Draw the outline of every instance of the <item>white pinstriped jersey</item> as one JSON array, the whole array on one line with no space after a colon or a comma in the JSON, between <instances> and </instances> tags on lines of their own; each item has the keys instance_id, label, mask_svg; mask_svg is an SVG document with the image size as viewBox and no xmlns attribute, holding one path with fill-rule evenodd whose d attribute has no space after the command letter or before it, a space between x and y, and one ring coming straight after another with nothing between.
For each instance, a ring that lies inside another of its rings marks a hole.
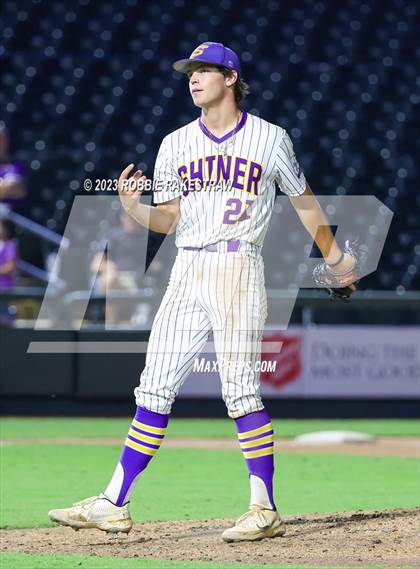
<instances>
[{"instance_id":1,"label":"white pinstriped jersey","mask_svg":"<svg viewBox=\"0 0 420 569\"><path fill-rule=\"evenodd\" d=\"M160 204L180 196L180 218L176 231L176 247L202 247L219 241L236 239L261 246L267 231L275 198L275 181L286 195L293 196L300 195L305 190L306 181L294 154L292 142L285 130L258 117L244 112L236 128L219 140L198 119L171 133L163 139L155 165L153 193L154 203Z\"/></svg>"}]
</instances>

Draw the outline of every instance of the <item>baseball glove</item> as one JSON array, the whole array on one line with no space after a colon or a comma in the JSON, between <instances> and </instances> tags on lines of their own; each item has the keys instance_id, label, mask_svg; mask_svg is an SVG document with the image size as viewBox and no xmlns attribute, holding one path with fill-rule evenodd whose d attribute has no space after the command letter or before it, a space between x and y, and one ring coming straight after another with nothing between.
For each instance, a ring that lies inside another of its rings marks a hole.
<instances>
[{"instance_id":1,"label":"baseball glove","mask_svg":"<svg viewBox=\"0 0 420 569\"><path fill-rule=\"evenodd\" d=\"M351 269L344 273L335 273L324 260L316 266L313 272L313 277L316 285L324 290L330 295L331 300L339 300L348 301L355 290L349 286L353 284L357 287L358 281L358 265L359 257L354 243L352 244L347 240L343 249L343 253L352 256L354 260L354 264Z\"/></svg>"}]
</instances>

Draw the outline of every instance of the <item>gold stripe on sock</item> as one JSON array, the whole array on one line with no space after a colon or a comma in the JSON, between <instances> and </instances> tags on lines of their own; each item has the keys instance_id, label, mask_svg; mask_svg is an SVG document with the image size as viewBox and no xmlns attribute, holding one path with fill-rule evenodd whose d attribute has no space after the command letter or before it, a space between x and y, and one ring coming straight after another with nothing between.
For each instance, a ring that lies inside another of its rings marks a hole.
<instances>
[{"instance_id":1,"label":"gold stripe on sock","mask_svg":"<svg viewBox=\"0 0 420 569\"><path fill-rule=\"evenodd\" d=\"M244 439L244 438L248 438L253 436L267 432L271 430L272 430L272 426L271 422L267 424L255 429L245 432L238 433L238 437L240 441Z\"/></svg>"},{"instance_id":2,"label":"gold stripe on sock","mask_svg":"<svg viewBox=\"0 0 420 569\"><path fill-rule=\"evenodd\" d=\"M137 443L127 438L125 442L125 445L131 448L144 454L146 454L150 456L154 456L158 449L153 449Z\"/></svg>"},{"instance_id":3,"label":"gold stripe on sock","mask_svg":"<svg viewBox=\"0 0 420 569\"><path fill-rule=\"evenodd\" d=\"M154 438L138 432L131 428L130 429L128 433L128 434L137 440L147 442L152 444L159 445L162 443L163 439Z\"/></svg>"},{"instance_id":4,"label":"gold stripe on sock","mask_svg":"<svg viewBox=\"0 0 420 569\"><path fill-rule=\"evenodd\" d=\"M251 441L244 442L240 442L240 446L243 450L244 449L252 447L271 442L273 442L273 435L269 435L269 436L264 437Z\"/></svg>"},{"instance_id":5,"label":"gold stripe on sock","mask_svg":"<svg viewBox=\"0 0 420 569\"><path fill-rule=\"evenodd\" d=\"M272 446L267 448L248 452L244 452L243 454L246 459L259 457L273 454L273 448Z\"/></svg>"},{"instance_id":6,"label":"gold stripe on sock","mask_svg":"<svg viewBox=\"0 0 420 569\"><path fill-rule=\"evenodd\" d=\"M135 419L133 419L132 424L136 427L142 430L144 430L150 433L164 435L166 431L166 428L159 428L148 425L140 422Z\"/></svg>"}]
</instances>

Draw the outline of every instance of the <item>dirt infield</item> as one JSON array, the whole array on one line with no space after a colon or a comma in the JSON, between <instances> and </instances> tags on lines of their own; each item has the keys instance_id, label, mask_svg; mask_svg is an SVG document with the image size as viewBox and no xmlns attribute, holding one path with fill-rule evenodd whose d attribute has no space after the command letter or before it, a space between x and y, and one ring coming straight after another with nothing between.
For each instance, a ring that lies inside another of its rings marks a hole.
<instances>
[{"instance_id":1,"label":"dirt infield","mask_svg":"<svg viewBox=\"0 0 420 569\"><path fill-rule=\"evenodd\" d=\"M221 539L220 535L223 529L229 526L232 520L177 521L150 522L135 526L128 537L110 537L96 530L82 530L78 532L63 527L25 530L1 530L1 551L17 551L35 554L40 553L48 554L59 553L97 556L130 557L191 561L238 562L260 564L305 564L327 566L360 566L377 565L393 567L420 567L419 544L420 510L400 509L380 512L362 512L286 517L287 532L284 537L252 543L226 544Z\"/></svg>"},{"instance_id":2,"label":"dirt infield","mask_svg":"<svg viewBox=\"0 0 420 569\"><path fill-rule=\"evenodd\" d=\"M322 452L327 453L378 456L420 457L420 437L385 437L376 439L370 442L312 445L303 445L287 439L279 440L275 443L275 447L278 452L305 453L317 453ZM3 439L1 445L29 444L88 445L110 445L123 443L122 438L105 438L62 437L58 438L25 438ZM164 446L170 448L224 449L239 449L237 441L233 439L200 439L196 438L186 439L167 438L164 442Z\"/></svg>"},{"instance_id":3,"label":"dirt infield","mask_svg":"<svg viewBox=\"0 0 420 569\"><path fill-rule=\"evenodd\" d=\"M285 517L287 532L284 537L253 543L225 544L220 537L223 529L230 526L233 520L160 521L136 524L128 537L112 537L95 530L82 530L78 532L62 527L42 529L16 530L0 530L0 551L53 554L58 553L98 556L128 557L188 561L237 562L259 564L293 564L331 566L363 566L376 565L394 567L420 567L419 545L420 509L399 509L376 512L362 512L331 514L315 514ZM301 445L292 440L281 440L276 443L276 452L315 453L320 452L356 455L414 457L419 457L420 439L415 437L397 437L393 438L379 438L371 442L321 445ZM98 445L122 444L120 438L61 438L52 439L31 438L2 440L1 445L27 444ZM238 449L237 441L232 439L169 439L164 442L166 447L208 449Z\"/></svg>"}]
</instances>

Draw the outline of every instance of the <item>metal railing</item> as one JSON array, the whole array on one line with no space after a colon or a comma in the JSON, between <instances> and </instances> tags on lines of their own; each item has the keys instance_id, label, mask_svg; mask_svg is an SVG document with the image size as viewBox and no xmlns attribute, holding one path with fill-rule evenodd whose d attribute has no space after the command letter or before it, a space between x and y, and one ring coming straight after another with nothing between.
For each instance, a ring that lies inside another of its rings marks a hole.
<instances>
[{"instance_id":1,"label":"metal railing","mask_svg":"<svg viewBox=\"0 0 420 569\"><path fill-rule=\"evenodd\" d=\"M331 302L323 291L306 289L300 291L294 302L290 324L297 323L306 325L332 322L346 324L356 323L363 324L383 324L416 325L420 324L420 293L411 290L401 294L394 291L357 291L349 302ZM154 312L163 297L164 289L146 288L132 291L120 290L111 291L106 295L85 290L75 291L65 294L59 293L52 307L52 312L57 311L62 319L64 310L69 329L75 329L71 317L75 304L89 302L89 308L86 314L84 324L89 324L89 311L91 307L105 306L105 301L114 301L122 304L137 302L150 304L153 309L150 315L150 326L154 316ZM24 300L38 301L40 306L44 297L45 287L17 287L9 291L0 291L0 300L16 304ZM284 305L294 299L289 291L268 289L269 313L267 324L282 322L278 316L285 314ZM30 328L34 323L36 316L27 324ZM25 328L25 323L21 319L20 325ZM50 314L52 324L55 314ZM48 321L45 326L48 330Z\"/></svg>"},{"instance_id":2,"label":"metal railing","mask_svg":"<svg viewBox=\"0 0 420 569\"><path fill-rule=\"evenodd\" d=\"M64 249L68 248L70 244L69 240L56 232L24 216L13 211L6 207L0 207L0 219L6 219L10 221L16 226L28 232L32 235L37 237L43 241ZM55 287L62 288L66 285L63 280L55 276L25 260L19 259L17 264L18 269L24 274L28 275L46 283L50 282Z\"/></svg>"}]
</instances>

